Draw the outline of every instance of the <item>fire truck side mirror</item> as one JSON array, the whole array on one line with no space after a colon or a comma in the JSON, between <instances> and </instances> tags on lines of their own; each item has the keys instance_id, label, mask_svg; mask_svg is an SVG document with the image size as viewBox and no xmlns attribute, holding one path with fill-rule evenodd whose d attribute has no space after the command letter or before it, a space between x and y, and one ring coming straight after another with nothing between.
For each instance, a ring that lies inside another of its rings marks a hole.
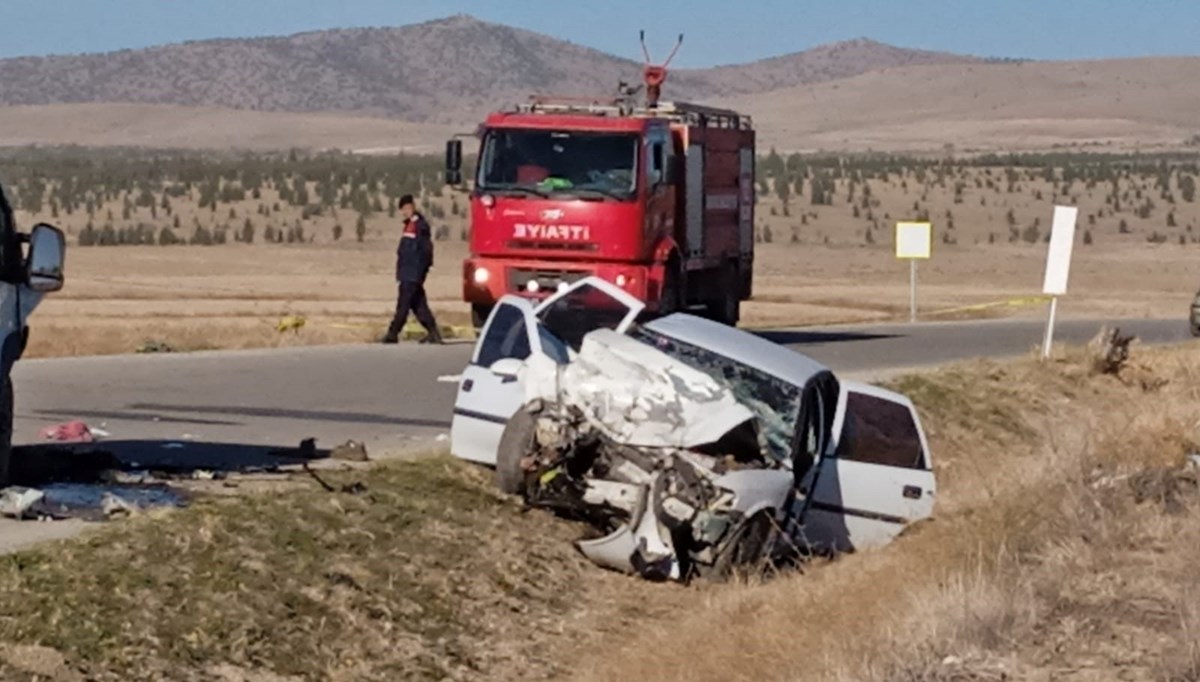
<instances>
[{"instance_id":1,"label":"fire truck side mirror","mask_svg":"<svg viewBox=\"0 0 1200 682\"><path fill-rule=\"evenodd\" d=\"M447 185L458 185L462 183L462 141L457 139L453 139L446 142L445 163L445 180Z\"/></svg>"}]
</instances>

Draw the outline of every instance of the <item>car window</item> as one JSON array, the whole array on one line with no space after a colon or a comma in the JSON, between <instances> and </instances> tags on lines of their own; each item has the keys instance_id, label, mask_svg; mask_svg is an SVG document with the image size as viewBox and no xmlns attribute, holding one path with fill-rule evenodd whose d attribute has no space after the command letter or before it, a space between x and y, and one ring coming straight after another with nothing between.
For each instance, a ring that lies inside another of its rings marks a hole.
<instances>
[{"instance_id":1,"label":"car window","mask_svg":"<svg viewBox=\"0 0 1200 682\"><path fill-rule=\"evenodd\" d=\"M501 304L496 309L488 326L485 336L481 339L476 361L481 367L490 367L499 360L509 358L521 360L527 359L531 353L530 343L525 315L522 311L511 305Z\"/></svg>"},{"instance_id":2,"label":"car window","mask_svg":"<svg viewBox=\"0 0 1200 682\"><path fill-rule=\"evenodd\" d=\"M911 411L907 406L890 400L854 392L848 392L845 419L837 449L837 456L843 459L889 466L918 469L926 469L925 460L918 430Z\"/></svg>"}]
</instances>

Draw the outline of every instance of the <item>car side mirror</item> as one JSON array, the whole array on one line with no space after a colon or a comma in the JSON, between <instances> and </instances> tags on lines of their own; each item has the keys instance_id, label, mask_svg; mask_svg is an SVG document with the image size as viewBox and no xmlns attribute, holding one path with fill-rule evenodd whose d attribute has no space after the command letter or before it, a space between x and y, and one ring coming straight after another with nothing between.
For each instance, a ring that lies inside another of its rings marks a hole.
<instances>
[{"instance_id":1,"label":"car side mirror","mask_svg":"<svg viewBox=\"0 0 1200 682\"><path fill-rule=\"evenodd\" d=\"M445 182L449 185L459 185L463 182L462 171L462 141L458 139L453 139L446 142L445 161Z\"/></svg>"},{"instance_id":2,"label":"car side mirror","mask_svg":"<svg viewBox=\"0 0 1200 682\"><path fill-rule=\"evenodd\" d=\"M506 381L512 381L516 379L520 371L524 365L522 361L515 358L503 358L493 363L489 369L494 375L501 377Z\"/></svg>"},{"instance_id":3,"label":"car side mirror","mask_svg":"<svg viewBox=\"0 0 1200 682\"><path fill-rule=\"evenodd\" d=\"M60 229L45 223L40 223L34 227L30 235L28 252L26 262L26 276L28 286L35 291L46 293L58 291L64 286L65 237Z\"/></svg>"}]
</instances>

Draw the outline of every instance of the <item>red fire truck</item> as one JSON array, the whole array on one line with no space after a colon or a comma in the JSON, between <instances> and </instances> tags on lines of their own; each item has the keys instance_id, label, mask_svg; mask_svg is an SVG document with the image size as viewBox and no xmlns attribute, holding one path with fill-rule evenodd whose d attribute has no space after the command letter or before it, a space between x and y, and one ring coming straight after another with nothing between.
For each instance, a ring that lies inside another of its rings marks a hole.
<instances>
[{"instance_id":1,"label":"red fire truck","mask_svg":"<svg viewBox=\"0 0 1200 682\"><path fill-rule=\"evenodd\" d=\"M659 101L668 65L651 65L648 52L642 88L620 87L618 97L602 100L533 96L527 104L489 115L479 130L480 150L470 201L470 256L464 261L464 300L470 304L476 326L482 326L497 299L512 292L538 300L590 274L604 278L646 302L648 311L660 314L702 306L710 317L732 325L738 322L741 302L751 297L754 248L754 187L755 135L750 117L733 111L687 103ZM451 139L446 151L446 181L462 184L462 143ZM644 102L633 100L644 86Z\"/></svg>"}]
</instances>

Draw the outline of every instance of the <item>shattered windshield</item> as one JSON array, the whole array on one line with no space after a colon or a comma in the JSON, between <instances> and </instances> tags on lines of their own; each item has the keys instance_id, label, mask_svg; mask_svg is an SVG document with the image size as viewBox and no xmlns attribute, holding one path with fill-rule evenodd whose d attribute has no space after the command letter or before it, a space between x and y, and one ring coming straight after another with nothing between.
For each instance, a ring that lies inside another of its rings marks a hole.
<instances>
[{"instance_id":1,"label":"shattered windshield","mask_svg":"<svg viewBox=\"0 0 1200 682\"><path fill-rule=\"evenodd\" d=\"M799 415L802 392L799 387L724 356L705 349L680 342L670 337L652 332L644 328L637 328L631 335L683 363L710 376L730 389L737 400L753 412L761 425L770 454L780 462L790 458Z\"/></svg>"},{"instance_id":2,"label":"shattered windshield","mask_svg":"<svg viewBox=\"0 0 1200 682\"><path fill-rule=\"evenodd\" d=\"M633 134L497 129L488 134L481 157L478 184L479 190L525 192L538 196L593 194L601 198L630 199L636 191L638 136Z\"/></svg>"}]
</instances>

